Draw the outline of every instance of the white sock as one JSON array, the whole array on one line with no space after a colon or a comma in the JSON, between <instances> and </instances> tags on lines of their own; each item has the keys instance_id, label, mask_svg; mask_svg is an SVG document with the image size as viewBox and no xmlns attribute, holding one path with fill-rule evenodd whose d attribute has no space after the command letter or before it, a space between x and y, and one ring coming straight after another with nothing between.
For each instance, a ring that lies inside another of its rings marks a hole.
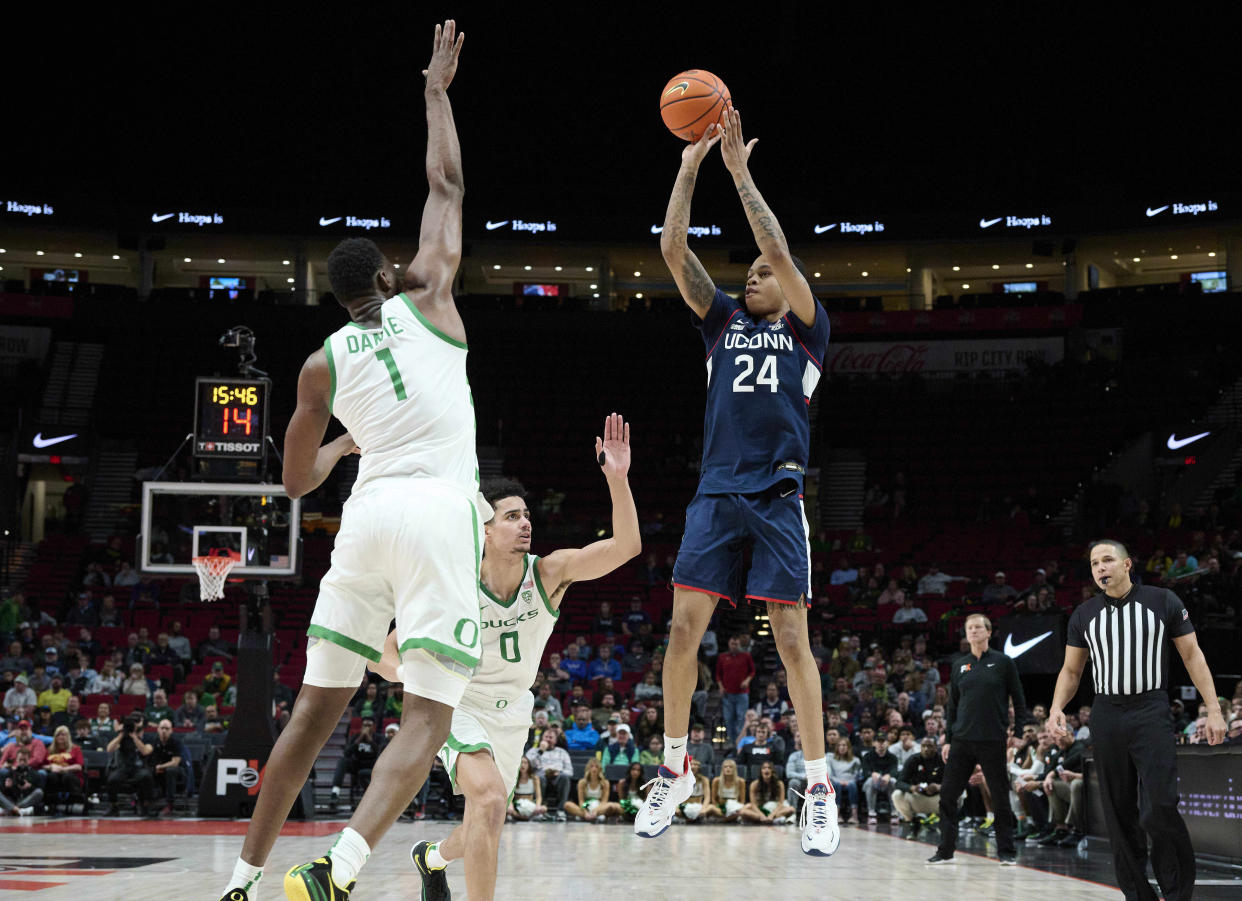
<instances>
[{"instance_id":1,"label":"white sock","mask_svg":"<svg viewBox=\"0 0 1242 901\"><path fill-rule=\"evenodd\" d=\"M450 862L439 853L440 842L429 845L425 858L426 862L429 869L442 869Z\"/></svg>"},{"instance_id":2,"label":"white sock","mask_svg":"<svg viewBox=\"0 0 1242 901\"><path fill-rule=\"evenodd\" d=\"M829 794L833 794L833 789L827 777L827 767L826 758L822 757L815 760L806 760L805 765L807 777L807 784L809 788L819 784L824 784L828 786Z\"/></svg>"},{"instance_id":3,"label":"white sock","mask_svg":"<svg viewBox=\"0 0 1242 901\"><path fill-rule=\"evenodd\" d=\"M225 891L226 896L229 890L238 889L245 890L253 900L254 894L253 890L263 876L263 868L250 865L239 857L235 865L232 876Z\"/></svg>"},{"instance_id":4,"label":"white sock","mask_svg":"<svg viewBox=\"0 0 1242 901\"><path fill-rule=\"evenodd\" d=\"M688 736L674 738L664 734L664 766L678 776L684 773L686 761L686 748Z\"/></svg>"},{"instance_id":5,"label":"white sock","mask_svg":"<svg viewBox=\"0 0 1242 901\"><path fill-rule=\"evenodd\" d=\"M364 838L356 831L347 826L338 836L336 841L328 853L333 881L341 888L347 888L356 877L358 872L370 856L371 850Z\"/></svg>"}]
</instances>

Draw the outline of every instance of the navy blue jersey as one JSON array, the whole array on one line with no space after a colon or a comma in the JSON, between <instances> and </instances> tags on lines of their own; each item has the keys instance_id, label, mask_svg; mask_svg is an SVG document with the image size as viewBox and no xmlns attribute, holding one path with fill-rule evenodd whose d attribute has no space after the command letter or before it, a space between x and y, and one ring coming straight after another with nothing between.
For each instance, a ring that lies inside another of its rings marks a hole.
<instances>
[{"instance_id":1,"label":"navy blue jersey","mask_svg":"<svg viewBox=\"0 0 1242 901\"><path fill-rule=\"evenodd\" d=\"M814 325L807 327L790 311L777 321L753 320L741 303L718 289L700 327L707 351L708 380L700 493L754 493L764 491L792 473L775 469L782 462L791 461L806 467L809 457L810 430L808 406L822 372L830 331L828 316L817 300Z\"/></svg>"}]
</instances>

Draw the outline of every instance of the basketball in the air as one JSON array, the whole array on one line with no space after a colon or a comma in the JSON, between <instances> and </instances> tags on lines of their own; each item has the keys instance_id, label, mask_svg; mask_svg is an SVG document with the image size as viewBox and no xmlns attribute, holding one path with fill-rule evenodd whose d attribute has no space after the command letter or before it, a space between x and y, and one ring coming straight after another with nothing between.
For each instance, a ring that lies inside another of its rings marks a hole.
<instances>
[{"instance_id":1,"label":"basketball in the air","mask_svg":"<svg viewBox=\"0 0 1242 901\"><path fill-rule=\"evenodd\" d=\"M660 112L665 125L677 136L687 141L696 142L711 124L718 123L730 100L729 90L717 76L704 70L690 69L677 74L665 86L660 97Z\"/></svg>"}]
</instances>

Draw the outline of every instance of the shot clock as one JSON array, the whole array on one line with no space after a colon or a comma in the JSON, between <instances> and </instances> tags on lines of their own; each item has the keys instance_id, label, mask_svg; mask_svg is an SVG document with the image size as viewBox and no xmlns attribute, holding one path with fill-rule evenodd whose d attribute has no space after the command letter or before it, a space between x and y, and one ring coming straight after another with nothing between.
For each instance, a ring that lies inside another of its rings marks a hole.
<instances>
[{"instance_id":1,"label":"shot clock","mask_svg":"<svg viewBox=\"0 0 1242 901\"><path fill-rule=\"evenodd\" d=\"M271 382L265 379L223 378L198 377L196 383L194 457L239 460L258 460L263 458L268 430L268 400Z\"/></svg>"}]
</instances>

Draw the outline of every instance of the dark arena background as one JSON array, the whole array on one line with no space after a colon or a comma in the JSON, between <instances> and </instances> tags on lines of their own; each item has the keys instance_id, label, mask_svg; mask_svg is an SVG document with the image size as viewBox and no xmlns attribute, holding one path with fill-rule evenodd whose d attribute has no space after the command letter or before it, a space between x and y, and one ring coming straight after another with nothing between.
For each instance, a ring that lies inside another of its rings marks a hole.
<instances>
[{"instance_id":1,"label":"dark arena background","mask_svg":"<svg viewBox=\"0 0 1242 901\"><path fill-rule=\"evenodd\" d=\"M656 94L681 69L705 67L726 81L755 146L749 167L832 322L828 359L811 408L812 442L805 496L812 551L811 627L830 722L852 741L893 714L919 740L934 724L967 614L990 615L993 646L1017 658L1029 706L1046 716L1072 610L1093 591L1085 546L1104 534L1126 541L1142 583L1167 585L1185 601L1226 710L1226 744L1203 742L1201 700L1176 655L1170 665L1182 808L1199 858L1197 897L1235 898L1242 889L1242 346L1242 188L1232 127L1240 75L1225 23L1169 9L1096 18L1078 9L871 14L782 0L745 9L445 7L168 12L95 11L6 29L6 140L0 180L0 693L5 697L0 743L16 743L28 717L37 742L65 723L83 753L83 780L59 780L36 801L9 784L14 813L0 823L0 889L51 899L165 898L175 893L217 898L237 856L266 758L302 684L307 625L358 464L347 459L297 508L280 492L280 455L303 360L347 319L328 287L326 256L341 238L367 236L404 269L416 251L426 183L422 76L435 23L453 15L467 36L451 96L466 180L463 256L453 291L466 326L481 471L520 478L529 490L536 553L589 543L610 530L609 499L592 452L604 415L621 411L633 427L633 487L644 537L641 556L607 578L570 588L547 653L617 641L628 663L612 687L616 710L639 727L661 700L639 687L661 658L673 602L669 581L703 452L704 348L659 251L659 231L684 145L660 123ZM1014 897L1024 890L1081 899L1118 896L1089 745L1090 672L1068 710L1088 745L1083 809L1052 842L1019 842L1018 867L1000 869L982 796L968 791L958 868L924 871L939 827L858 804L830 861L801 855L794 826L680 824L660 844L639 842L627 822L585 825L556 815L506 826L500 844L499 895L625 898L644 888L673 897L759 886L788 896ZM383 726L400 718L392 686L372 676L326 746L269 863L261 898L279 897L279 875L339 830L370 775L356 739L365 712ZM692 206L690 244L720 287L735 295L758 250L717 151L704 162ZM408 897L420 888L406 853L410 841L445 836L462 811L441 768L371 858L356 897ZM149 741L167 716L184 753L171 797L142 810L130 790L108 800L110 720L138 716ZM763 609L721 605L711 626L719 647L744 633L757 669L751 704L784 679ZM189 555L245 537L256 572L227 585L223 601L201 603ZM726 741L718 684L708 677L701 716L713 748L707 776L739 752ZM651 630L609 628L602 604ZM594 752L572 749L576 781ZM796 725L776 723L789 757ZM894 591L914 601L895 622ZM163 502L143 486L176 482ZM460 865L449 883L465 897Z\"/></svg>"}]
</instances>

